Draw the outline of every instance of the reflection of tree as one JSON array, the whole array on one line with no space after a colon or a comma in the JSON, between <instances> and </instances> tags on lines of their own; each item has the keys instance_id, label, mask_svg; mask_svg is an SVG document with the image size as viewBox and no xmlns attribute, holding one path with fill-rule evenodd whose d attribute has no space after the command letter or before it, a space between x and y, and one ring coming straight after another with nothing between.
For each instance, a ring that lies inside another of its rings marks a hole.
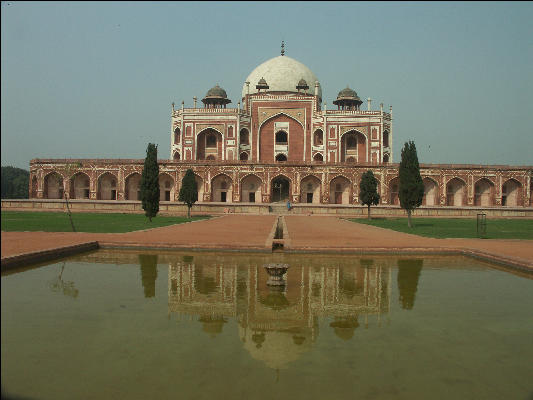
<instances>
[{"instance_id":1,"label":"reflection of tree","mask_svg":"<svg viewBox=\"0 0 533 400\"><path fill-rule=\"evenodd\" d=\"M420 276L423 265L423 259L405 259L403 260L398 260L398 274L397 278L399 294L399 298L402 308L407 309L411 309L414 307L415 297Z\"/></svg>"},{"instance_id":2,"label":"reflection of tree","mask_svg":"<svg viewBox=\"0 0 533 400\"><path fill-rule=\"evenodd\" d=\"M154 297L155 295L155 284L157 277L157 263L158 255L139 254L139 260L141 272L142 285L144 289L144 294L145 298Z\"/></svg>"},{"instance_id":3,"label":"reflection of tree","mask_svg":"<svg viewBox=\"0 0 533 400\"><path fill-rule=\"evenodd\" d=\"M347 271L343 269L339 269L339 291L345 296L350 299L359 294L363 293L364 289L362 283L356 280L355 271Z\"/></svg>"},{"instance_id":4,"label":"reflection of tree","mask_svg":"<svg viewBox=\"0 0 533 400\"><path fill-rule=\"evenodd\" d=\"M55 279L50 282L50 287L53 292L57 292L62 291L63 294L70 297L75 298L79 295L79 290L74 287L74 282L70 281L64 281L62 277L64 270L65 266L65 262L64 262L61 269L59 276Z\"/></svg>"},{"instance_id":5,"label":"reflection of tree","mask_svg":"<svg viewBox=\"0 0 533 400\"><path fill-rule=\"evenodd\" d=\"M355 330L359 325L357 315L353 316L343 317L335 317L334 321L330 323L330 327L334 328L335 334L340 338L344 340L348 340L352 338L354 334Z\"/></svg>"}]
</instances>

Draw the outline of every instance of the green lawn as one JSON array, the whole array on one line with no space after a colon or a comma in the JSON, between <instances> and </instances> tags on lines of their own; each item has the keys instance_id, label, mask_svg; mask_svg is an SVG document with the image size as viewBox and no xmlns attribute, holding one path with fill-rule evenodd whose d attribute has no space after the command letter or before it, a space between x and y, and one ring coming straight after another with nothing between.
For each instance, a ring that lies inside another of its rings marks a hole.
<instances>
[{"instance_id":1,"label":"green lawn","mask_svg":"<svg viewBox=\"0 0 533 400\"><path fill-rule=\"evenodd\" d=\"M182 223L191 221L184 217L172 217L158 216L152 219L152 223L142 214L97 213L73 213L72 218L77 232L110 233L120 233L148 229ZM72 230L67 212L27 212L1 211L1 231L35 231L58 232L72 232ZM209 216L194 216L191 220L197 220L209 218Z\"/></svg>"},{"instance_id":2,"label":"green lawn","mask_svg":"<svg viewBox=\"0 0 533 400\"><path fill-rule=\"evenodd\" d=\"M401 218L376 218L371 220L363 219L349 219L350 221L358 223L366 224L402 232L414 234L426 237L441 238L477 238L477 225L476 218L434 218L412 217L413 229L408 228L407 221L407 217ZM486 238L493 239L533 239L533 219L493 219L487 218Z\"/></svg>"}]
</instances>

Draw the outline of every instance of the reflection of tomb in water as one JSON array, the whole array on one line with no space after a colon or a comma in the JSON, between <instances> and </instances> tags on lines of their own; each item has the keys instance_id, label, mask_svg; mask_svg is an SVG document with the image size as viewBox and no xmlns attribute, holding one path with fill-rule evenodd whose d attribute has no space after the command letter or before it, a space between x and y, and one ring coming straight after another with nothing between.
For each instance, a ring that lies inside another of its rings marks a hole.
<instances>
[{"instance_id":1,"label":"reflection of tomb in water","mask_svg":"<svg viewBox=\"0 0 533 400\"><path fill-rule=\"evenodd\" d=\"M376 315L379 324L381 314L389 311L391 268L378 265L352 266L333 265L323 266L301 266L293 264L286 275L286 286L275 288L267 286L269 276L261 264L244 266L224 265L196 257L194 262L173 262L169 264L169 311L183 317L198 318L204 332L214 336L221 332L229 317L235 317L239 325L239 335L244 347L254 359L260 360L270 367L276 369L283 369L313 347L319 332L318 317L331 318L329 326L338 337L344 340L351 340L360 325L369 326L368 315Z\"/></svg>"}]
</instances>

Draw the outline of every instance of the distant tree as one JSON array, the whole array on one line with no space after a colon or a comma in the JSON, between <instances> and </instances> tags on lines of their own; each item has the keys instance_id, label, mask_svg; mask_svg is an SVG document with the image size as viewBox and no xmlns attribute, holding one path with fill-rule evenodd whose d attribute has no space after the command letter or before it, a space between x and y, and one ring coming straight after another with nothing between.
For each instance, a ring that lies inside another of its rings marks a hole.
<instances>
[{"instance_id":1,"label":"distant tree","mask_svg":"<svg viewBox=\"0 0 533 400\"><path fill-rule=\"evenodd\" d=\"M359 190L359 199L363 205L367 205L368 209L368 219L371 219L370 214L370 209L371 205L375 205L379 204L380 196L377 191L377 186L378 182L374 175L372 171L369 170L362 175Z\"/></svg>"},{"instance_id":2,"label":"distant tree","mask_svg":"<svg viewBox=\"0 0 533 400\"><path fill-rule=\"evenodd\" d=\"M198 199L198 192L197 185L194 174L192 169L188 169L183 177L178 200L186 203L188 207L188 212L187 216L190 220L191 216L190 215L192 206Z\"/></svg>"},{"instance_id":3,"label":"distant tree","mask_svg":"<svg viewBox=\"0 0 533 400\"><path fill-rule=\"evenodd\" d=\"M401 153L401 160L399 168L399 194L400 206L407 211L408 217L408 225L410 229L412 227L411 218L412 209L413 210L421 205L424 193L424 187L420 173L419 165L415 143L410 141L405 143Z\"/></svg>"},{"instance_id":4,"label":"distant tree","mask_svg":"<svg viewBox=\"0 0 533 400\"><path fill-rule=\"evenodd\" d=\"M155 144L149 143L146 152L146 156L142 173L140 188L142 204L142 208L145 210L145 214L151 223L152 218L156 216L159 210L160 191L159 184L159 167L157 161L157 147Z\"/></svg>"},{"instance_id":5,"label":"distant tree","mask_svg":"<svg viewBox=\"0 0 533 400\"><path fill-rule=\"evenodd\" d=\"M25 199L29 198L29 171L11 166L1 166L1 198L14 199Z\"/></svg>"}]
</instances>

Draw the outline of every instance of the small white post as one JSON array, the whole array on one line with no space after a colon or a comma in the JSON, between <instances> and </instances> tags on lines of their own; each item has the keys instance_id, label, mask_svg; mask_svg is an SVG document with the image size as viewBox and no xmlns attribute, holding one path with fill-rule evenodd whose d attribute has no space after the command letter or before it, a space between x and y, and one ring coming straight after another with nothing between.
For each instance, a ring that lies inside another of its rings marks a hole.
<instances>
[{"instance_id":1,"label":"small white post","mask_svg":"<svg viewBox=\"0 0 533 400\"><path fill-rule=\"evenodd\" d=\"M372 99L371 98L367 98L367 105L368 111L371 111L371 103Z\"/></svg>"}]
</instances>

